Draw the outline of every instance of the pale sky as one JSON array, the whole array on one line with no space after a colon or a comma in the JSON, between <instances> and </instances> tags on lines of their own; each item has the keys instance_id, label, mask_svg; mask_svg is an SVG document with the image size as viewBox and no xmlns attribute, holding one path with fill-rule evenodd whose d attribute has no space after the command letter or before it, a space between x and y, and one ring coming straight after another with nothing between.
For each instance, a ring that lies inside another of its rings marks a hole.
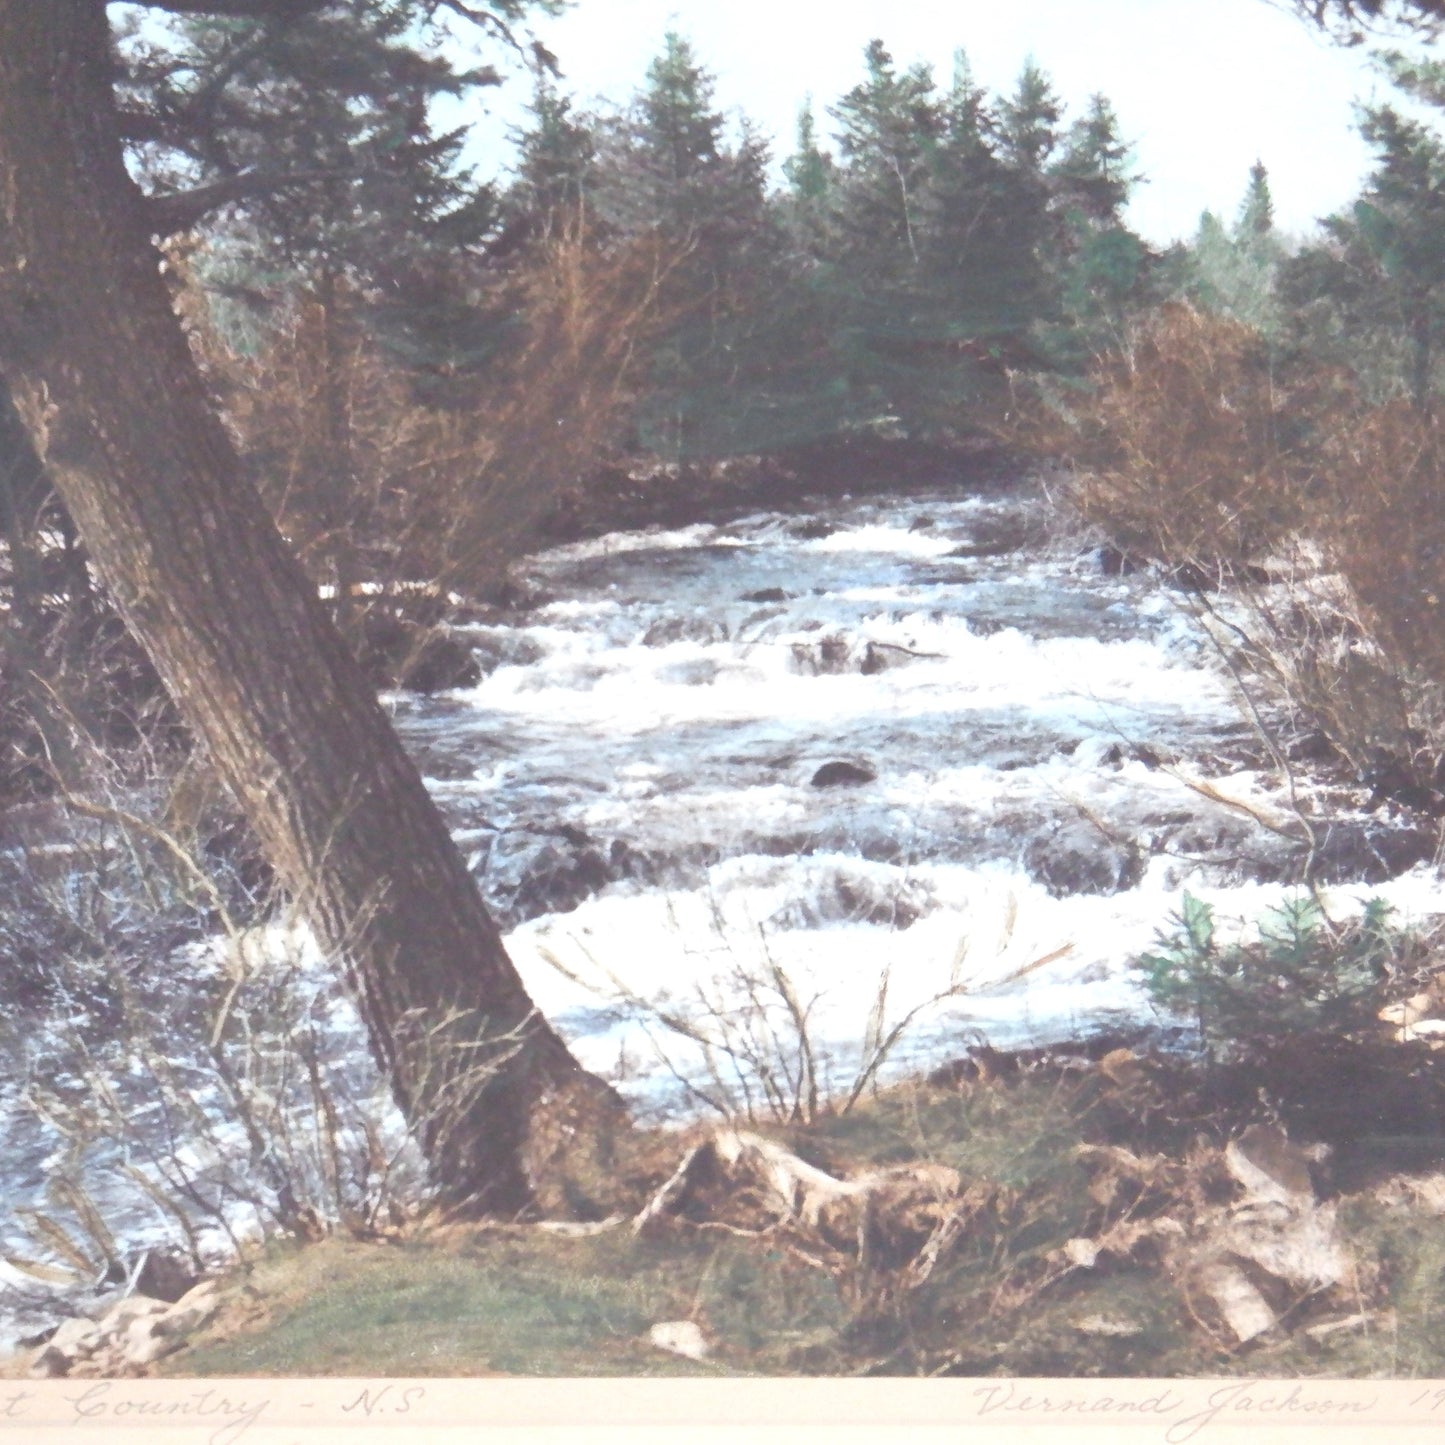
<instances>
[{"instance_id":1,"label":"pale sky","mask_svg":"<svg viewBox=\"0 0 1445 1445\"><path fill-rule=\"evenodd\" d=\"M1234 217L1256 157L1268 166L1279 225L1297 232L1352 199L1370 156L1354 129L1353 101L1391 93L1373 69L1365 50L1343 50L1264 0L889 0L580 0L566 15L534 22L535 33L559 56L567 89L583 103L625 101L637 88L669 25L681 31L716 78L716 101L725 112L746 112L772 140L778 158L791 151L798 107L811 92L825 137L832 129L825 108L861 78L863 46L877 35L901 67L924 59L946 86L957 47L966 50L978 80L990 91L1009 88L1030 53L1050 75L1073 117L1095 90L1109 96L1149 184L1139 187L1129 220L1147 239L1160 243L1192 234L1203 208ZM517 119L530 86L519 79L491 99L495 126Z\"/></svg>"}]
</instances>

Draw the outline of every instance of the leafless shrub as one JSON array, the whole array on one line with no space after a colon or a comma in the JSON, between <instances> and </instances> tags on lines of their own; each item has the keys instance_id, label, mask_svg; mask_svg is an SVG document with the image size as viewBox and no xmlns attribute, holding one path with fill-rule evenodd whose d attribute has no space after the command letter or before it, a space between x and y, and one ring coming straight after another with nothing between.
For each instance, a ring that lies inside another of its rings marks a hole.
<instances>
[{"instance_id":1,"label":"leafless shrub","mask_svg":"<svg viewBox=\"0 0 1445 1445\"><path fill-rule=\"evenodd\" d=\"M1086 519L1102 527L1126 553L1212 576L1239 571L1263 559L1309 517L1314 489L1313 449L1318 425L1340 398L1341 378L1306 368L1284 373L1265 340L1245 324L1178 304L1162 308L1139 323L1120 352L1101 359L1086 388L1030 413L1034 443L1075 463L1071 497Z\"/></svg>"},{"instance_id":2,"label":"leafless shrub","mask_svg":"<svg viewBox=\"0 0 1445 1445\"><path fill-rule=\"evenodd\" d=\"M1331 433L1325 455L1330 484L1330 502L1323 529L1332 555L1358 603L1364 623L1390 669L1403 679L1410 722L1445 744L1445 533L1445 510L1440 504L1445 485L1445 431L1437 414L1396 401L1353 416Z\"/></svg>"},{"instance_id":3,"label":"leafless shrub","mask_svg":"<svg viewBox=\"0 0 1445 1445\"><path fill-rule=\"evenodd\" d=\"M51 920L57 949L44 963L43 996L7 1019L7 1074L49 1140L48 1208L14 1212L45 1259L21 1259L16 1266L36 1275L123 1277L136 1230L151 1219L200 1266L214 1252L239 1253L248 1235L283 1231L311 1238L338 1228L372 1239L393 1233L429 1196L424 1150L461 1126L518 1041L515 1033L487 1038L462 1014L404 1016L397 1025L393 1071L375 1063L359 1018L334 983L341 971L319 956L295 903L227 876L228 858L207 854L176 802L176 786L105 788L97 775L90 796L62 795L72 817L69 843L50 869L32 869L28 908ZM421 1083L432 1106L403 1117L394 1100L397 1077Z\"/></svg>"},{"instance_id":4,"label":"leafless shrub","mask_svg":"<svg viewBox=\"0 0 1445 1445\"><path fill-rule=\"evenodd\" d=\"M1366 408L1344 375L1297 362L1283 367L1263 338L1239 322L1171 305L1141 322L1125 351L1100 363L1088 389L1034 415L1034 442L1074 461L1069 493L1078 510L1128 555L1156 562L1192 585L1185 599L1204 619L1250 699L1323 731L1362 776L1378 769L1382 759L1404 768L1406 786L1417 786L1432 772L1445 740L1445 636L1439 625L1445 592L1445 522L1436 503L1445 455L1435 417L1400 402Z\"/></svg>"},{"instance_id":5,"label":"leafless shrub","mask_svg":"<svg viewBox=\"0 0 1445 1445\"><path fill-rule=\"evenodd\" d=\"M482 277L474 286L477 310L512 319L496 360L475 377L449 376L444 398L430 399L362 321L366 297L337 284L296 301L264 353L254 359L230 358L230 413L277 519L318 582L334 587L344 611L355 585L364 581L474 590L493 584L531 526L561 489L575 485L613 441L663 318L665 281L680 258L651 236L609 247L596 243L581 219L552 228L518 267L499 277Z\"/></svg>"},{"instance_id":6,"label":"leafless shrub","mask_svg":"<svg viewBox=\"0 0 1445 1445\"><path fill-rule=\"evenodd\" d=\"M966 938L956 951L946 981L932 993L900 1008L896 1000L892 966L886 961L887 931L880 930L884 961L878 966L869 1007L853 1040L825 1039L816 1016L822 991L809 992L776 955L767 928L755 923L743 933L709 892L709 938L697 941L675 912L670 919L681 952L704 952L705 959L687 970L690 981L683 995L646 997L601 964L579 940L572 940L585 959L581 968L564 961L553 948L540 950L542 958L566 977L623 1010L644 1029L658 1062L692 1104L723 1119L762 1123L812 1123L828 1114L848 1114L872 1093L922 1021L949 1003L983 988L966 970L969 953ZM1070 951L1065 947L1016 967L987 986L1002 987L1023 978ZM1010 941L1016 912L1010 908L997 947L1001 954Z\"/></svg>"}]
</instances>

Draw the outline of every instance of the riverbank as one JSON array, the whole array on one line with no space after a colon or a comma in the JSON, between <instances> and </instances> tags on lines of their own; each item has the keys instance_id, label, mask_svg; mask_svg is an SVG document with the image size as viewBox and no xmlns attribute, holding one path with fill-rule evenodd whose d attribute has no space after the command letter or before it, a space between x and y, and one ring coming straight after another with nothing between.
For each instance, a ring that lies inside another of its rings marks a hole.
<instances>
[{"instance_id":1,"label":"riverbank","mask_svg":"<svg viewBox=\"0 0 1445 1445\"><path fill-rule=\"evenodd\" d=\"M673 1169L710 1131L646 1135L626 1168L635 1211L653 1207L648 1223L576 1228L416 1219L384 1241L275 1242L226 1279L211 1322L140 1372L182 1376L879 1375L1430 1377L1445 1371L1445 1323L1438 1308L1445 1153L1436 1121L1445 1070L1433 1052L1360 1042L1344 1064L1357 1082L1349 1111L1332 1115L1301 1063L1322 1041L1299 1040L1224 1068L1100 1041L1092 1051L1015 1056L986 1051L809 1126L762 1130L774 1170L794 1157L816 1176L875 1187L865 1216L838 1199L814 1215L757 1185L733 1190L721 1174L657 1208ZM1391 1136L1359 1134L1359 1114L1380 1111L1385 1066L1412 1085L1393 1086ZM1259 1092L1270 1091L1295 1126L1287 1132L1259 1121Z\"/></svg>"}]
</instances>

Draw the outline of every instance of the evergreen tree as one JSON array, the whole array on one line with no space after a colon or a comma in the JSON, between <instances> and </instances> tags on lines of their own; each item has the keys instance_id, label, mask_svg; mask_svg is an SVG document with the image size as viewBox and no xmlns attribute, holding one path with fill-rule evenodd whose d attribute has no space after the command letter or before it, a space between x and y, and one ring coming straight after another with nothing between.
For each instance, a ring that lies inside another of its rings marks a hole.
<instances>
[{"instance_id":1,"label":"evergreen tree","mask_svg":"<svg viewBox=\"0 0 1445 1445\"><path fill-rule=\"evenodd\" d=\"M896 278L921 264L920 234L921 212L929 180L929 159L945 124L930 68L919 63L900 74L882 41L874 39L865 49L865 78L832 108L843 165L837 190L841 248L840 259L871 279Z\"/></svg>"},{"instance_id":2,"label":"evergreen tree","mask_svg":"<svg viewBox=\"0 0 1445 1445\"><path fill-rule=\"evenodd\" d=\"M171 22L163 56L144 45L129 46L129 102L153 125L137 127L137 162L153 187L186 172L200 201L225 203L225 224L197 265L201 280L214 290L257 299L292 324L303 309L315 342L303 350L316 369L303 393L317 414L303 430L318 440L315 461L290 499L320 542L313 554L334 591L338 615L352 628L357 533L364 524L358 443L353 422L359 359L371 338L379 337L433 401L448 395L458 377L488 364L502 341L502 319L479 309L466 292L464 254L495 233L496 197L458 163L464 131L438 132L432 120L436 100L462 97L495 79L494 71L458 69L441 47L419 49L417 7L399 0L353 0L345 5L310 6L282 20L268 13L180 15ZM185 196L156 202L170 225L185 225ZM263 450L247 458L263 482L270 462Z\"/></svg>"},{"instance_id":3,"label":"evergreen tree","mask_svg":"<svg viewBox=\"0 0 1445 1445\"><path fill-rule=\"evenodd\" d=\"M693 249L709 268L727 268L726 251L757 227L764 210L767 149L761 138L746 125L737 146L727 144L724 117L714 108L712 76L698 62L690 45L676 32L667 33L662 53L649 65L644 88L625 112L602 127L599 139L598 207L604 218L626 235L656 230Z\"/></svg>"},{"instance_id":4,"label":"evergreen tree","mask_svg":"<svg viewBox=\"0 0 1445 1445\"><path fill-rule=\"evenodd\" d=\"M1262 161L1257 160L1251 168L1249 183L1235 226L1236 239L1242 241L1254 237L1266 237L1274 232L1274 209L1267 171Z\"/></svg>"},{"instance_id":5,"label":"evergreen tree","mask_svg":"<svg viewBox=\"0 0 1445 1445\"><path fill-rule=\"evenodd\" d=\"M1231 228L1211 212L1204 212L1192 247L1188 289L1201 305L1239 320L1274 339L1280 332L1285 316L1279 292L1281 269L1287 257L1286 246L1275 229L1267 169L1257 160L1250 170L1248 185Z\"/></svg>"},{"instance_id":6,"label":"evergreen tree","mask_svg":"<svg viewBox=\"0 0 1445 1445\"><path fill-rule=\"evenodd\" d=\"M998 108L997 130L1003 160L1025 176L1041 177L1060 140L1058 128L1063 112L1062 105L1047 75L1030 57L1025 63L1011 95L1002 100Z\"/></svg>"},{"instance_id":7,"label":"evergreen tree","mask_svg":"<svg viewBox=\"0 0 1445 1445\"><path fill-rule=\"evenodd\" d=\"M745 120L735 141L729 139L723 114L714 107L714 80L680 34L668 32L661 54L649 65L644 86L625 111L599 124L594 201L601 222L620 237L653 236L667 255L666 306L682 318L659 349L654 368L655 382L638 413L639 439L644 446L671 456L731 449L719 442L736 398L744 396L747 343L742 335L763 315L785 248L767 201L768 146Z\"/></svg>"},{"instance_id":8,"label":"evergreen tree","mask_svg":"<svg viewBox=\"0 0 1445 1445\"><path fill-rule=\"evenodd\" d=\"M1190 249L1191 265L1190 287L1196 298L1211 310L1228 310L1236 255L1229 230L1214 211L1206 210L1201 213Z\"/></svg>"},{"instance_id":9,"label":"evergreen tree","mask_svg":"<svg viewBox=\"0 0 1445 1445\"><path fill-rule=\"evenodd\" d=\"M1138 236L1124 224L1123 213L1139 175L1132 173L1132 148L1121 136L1116 114L1106 96L1094 94L1084 115L1072 124L1047 172L1051 188L1050 211L1055 223L1049 240L1055 254L1060 302L1065 318L1078 331L1069 348L1076 353L1093 352L1100 344L1113 344L1125 312L1142 301L1150 276L1150 254Z\"/></svg>"},{"instance_id":10,"label":"evergreen tree","mask_svg":"<svg viewBox=\"0 0 1445 1445\"><path fill-rule=\"evenodd\" d=\"M1116 114L1107 98L1097 93L1090 97L1088 111L1068 129L1061 154L1050 168L1057 205L1089 226L1105 229L1122 225L1122 212L1139 177L1130 173L1131 147L1122 139Z\"/></svg>"},{"instance_id":11,"label":"evergreen tree","mask_svg":"<svg viewBox=\"0 0 1445 1445\"><path fill-rule=\"evenodd\" d=\"M816 120L810 97L799 112L795 151L782 165L793 197L800 202L817 205L826 199L835 177L835 168L829 155L821 149L818 142Z\"/></svg>"},{"instance_id":12,"label":"evergreen tree","mask_svg":"<svg viewBox=\"0 0 1445 1445\"><path fill-rule=\"evenodd\" d=\"M157 231L183 230L220 206L249 219L252 243L266 247L267 261L307 274L321 269L382 279L419 243L441 234L451 241L475 239L492 221L492 195L457 164L464 131L436 132L431 119L436 99L461 97L497 79L492 69L458 70L440 49L418 49L416 7L401 0L353 0L345 5L291 7L283 17L264 7L173 18L159 47L149 31L124 46L123 111L134 161L154 196L151 205ZM514 0L503 10L520 13Z\"/></svg>"},{"instance_id":13,"label":"evergreen tree","mask_svg":"<svg viewBox=\"0 0 1445 1445\"><path fill-rule=\"evenodd\" d=\"M570 99L559 91L551 77L543 70L537 72L529 111L530 123L514 133L518 149L517 180L507 196L507 205L536 225L546 226L556 216L576 216L590 197L594 177L597 142L590 122L574 114Z\"/></svg>"},{"instance_id":14,"label":"evergreen tree","mask_svg":"<svg viewBox=\"0 0 1445 1445\"><path fill-rule=\"evenodd\" d=\"M942 128L929 156L929 179L924 210L925 266L934 307L941 307L959 340L1016 335L1030 326L1042 307L1047 286L1038 248L1044 221L1039 192L1002 158L994 138L994 120L983 92L975 83L963 52L956 55L952 85L942 107Z\"/></svg>"},{"instance_id":15,"label":"evergreen tree","mask_svg":"<svg viewBox=\"0 0 1445 1445\"><path fill-rule=\"evenodd\" d=\"M832 156L820 146L813 104L810 97L799 112L794 152L782 164L787 187L776 206L783 229L790 239L794 254L793 265L805 267L825 256L833 247L831 233L834 193L838 172Z\"/></svg>"},{"instance_id":16,"label":"evergreen tree","mask_svg":"<svg viewBox=\"0 0 1445 1445\"><path fill-rule=\"evenodd\" d=\"M1352 363L1378 390L1403 390L1422 408L1433 390L1441 328L1445 321L1445 142L1427 122L1406 117L1389 104L1365 108L1360 131L1376 150L1376 164L1352 209L1326 219L1327 242L1304 250L1288 267L1284 284L1303 333L1314 347ZM1434 61L1412 66L1395 56L1390 62L1393 79L1417 99L1436 108L1445 105L1445 67Z\"/></svg>"}]
</instances>

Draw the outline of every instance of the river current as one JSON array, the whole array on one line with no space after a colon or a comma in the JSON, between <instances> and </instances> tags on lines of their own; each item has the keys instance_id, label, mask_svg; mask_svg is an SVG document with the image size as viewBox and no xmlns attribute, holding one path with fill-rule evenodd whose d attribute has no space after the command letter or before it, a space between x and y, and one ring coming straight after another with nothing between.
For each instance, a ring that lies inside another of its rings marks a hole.
<instances>
[{"instance_id":1,"label":"river current","mask_svg":"<svg viewBox=\"0 0 1445 1445\"><path fill-rule=\"evenodd\" d=\"M810 1085L825 1103L900 1072L943 1062L982 1040L1006 1048L1158 1022L1129 963L1168 923L1186 889L1213 904L1222 927L1245 927L1287 895L1301 856L1287 783L1257 734L1229 671L1179 593L1147 574L1112 575L1090 541L1058 530L1039 491L1025 485L837 500L674 530L615 533L524 558L518 573L533 601L513 614L466 611L457 626L486 671L476 687L430 697L394 694L387 704L498 918L530 994L588 1067L613 1079L645 1117L736 1111L768 1117ZM5 1202L57 1207L46 1176L77 1168L119 1237L136 1250L166 1237L166 1219L123 1178L115 1149L83 1160L27 1109L19 1066L0 1087ZM323 963L301 966L323 1004L330 1059L364 1095L370 1066L360 1028ZM1381 893L1408 919L1439 910L1437 879L1426 865L1371 885L1343 876L1327 896L1342 913ZM1363 792L1296 774L1308 806L1361 829ZM0 1269L14 1334L46 1315L34 1279ZM236 1124L221 1117L196 1155L251 1147ZM3 1248L34 1255L34 1237L11 1222Z\"/></svg>"}]
</instances>

